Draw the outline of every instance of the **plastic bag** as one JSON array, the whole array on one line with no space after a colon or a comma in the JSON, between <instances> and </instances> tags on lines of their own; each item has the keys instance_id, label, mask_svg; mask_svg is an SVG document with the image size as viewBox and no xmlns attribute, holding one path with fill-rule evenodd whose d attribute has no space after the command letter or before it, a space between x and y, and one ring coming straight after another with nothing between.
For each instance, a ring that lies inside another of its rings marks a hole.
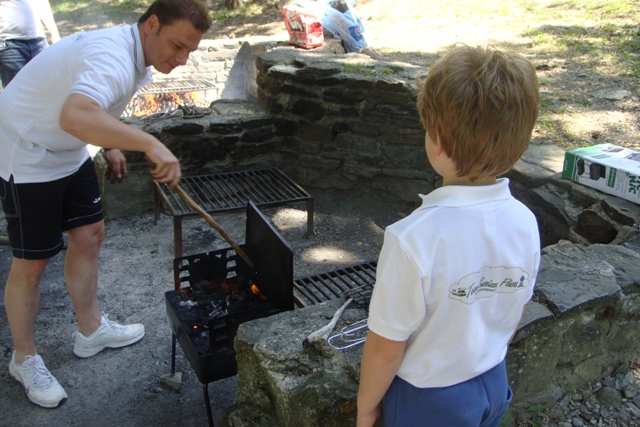
<instances>
[{"instance_id":1,"label":"plastic bag","mask_svg":"<svg viewBox=\"0 0 640 427\"><path fill-rule=\"evenodd\" d=\"M325 3L324 14L322 18L322 24L325 30L326 30L341 40L346 52L358 52L368 47L364 34L365 29L361 21L354 12L352 3L344 0L324 0Z\"/></svg>"}]
</instances>

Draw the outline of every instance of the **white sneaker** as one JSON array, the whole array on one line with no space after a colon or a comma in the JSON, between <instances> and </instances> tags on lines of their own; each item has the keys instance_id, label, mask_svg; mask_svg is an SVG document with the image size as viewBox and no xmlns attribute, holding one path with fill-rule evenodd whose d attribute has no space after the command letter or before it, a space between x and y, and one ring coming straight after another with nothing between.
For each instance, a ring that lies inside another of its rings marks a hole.
<instances>
[{"instance_id":1,"label":"white sneaker","mask_svg":"<svg viewBox=\"0 0 640 427\"><path fill-rule=\"evenodd\" d=\"M87 337L83 335L79 330L74 333L74 343L73 352L77 357L84 358L90 357L98 353L106 348L117 348L126 346L137 342L143 338L145 334L144 325L140 324L122 325L108 319L104 314L101 319L101 324L97 330Z\"/></svg>"},{"instance_id":2,"label":"white sneaker","mask_svg":"<svg viewBox=\"0 0 640 427\"><path fill-rule=\"evenodd\" d=\"M15 360L15 352L13 352L9 366L10 375L23 385L26 394L30 401L40 406L47 408L54 408L60 405L68 397L64 389L46 367L43 360L40 355L27 355L22 363L18 364Z\"/></svg>"}]
</instances>

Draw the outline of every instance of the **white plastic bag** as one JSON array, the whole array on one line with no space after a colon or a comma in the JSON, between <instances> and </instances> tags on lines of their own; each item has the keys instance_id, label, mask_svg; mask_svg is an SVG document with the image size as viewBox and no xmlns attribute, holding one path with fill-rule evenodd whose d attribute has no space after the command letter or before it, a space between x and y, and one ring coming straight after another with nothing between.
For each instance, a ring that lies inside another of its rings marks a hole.
<instances>
[{"instance_id":1,"label":"white plastic bag","mask_svg":"<svg viewBox=\"0 0 640 427\"><path fill-rule=\"evenodd\" d=\"M368 47L364 34L364 27L361 21L355 13L353 9L353 4L351 1L339 0L324 0L325 5L324 12L322 19L322 24L325 30L326 30L342 41L344 47L347 52L359 52L363 49Z\"/></svg>"}]
</instances>

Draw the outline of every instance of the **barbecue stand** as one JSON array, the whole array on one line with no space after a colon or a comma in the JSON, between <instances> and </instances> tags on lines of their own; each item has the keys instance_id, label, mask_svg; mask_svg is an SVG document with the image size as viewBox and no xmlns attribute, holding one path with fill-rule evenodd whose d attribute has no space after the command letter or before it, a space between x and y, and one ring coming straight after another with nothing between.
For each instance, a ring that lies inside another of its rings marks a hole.
<instances>
[{"instance_id":1,"label":"barbecue stand","mask_svg":"<svg viewBox=\"0 0 640 427\"><path fill-rule=\"evenodd\" d=\"M307 235L312 235L314 226L314 201L308 192L277 168L265 168L248 170L226 172L204 175L185 177L181 178L181 185L190 197L198 203L207 212L213 214L244 210L249 200L261 209L305 202L307 212ZM173 218L174 252L176 258L182 257L182 222L184 218L198 215L164 183L153 182L155 222L160 211Z\"/></svg>"},{"instance_id":2,"label":"barbecue stand","mask_svg":"<svg viewBox=\"0 0 640 427\"><path fill-rule=\"evenodd\" d=\"M172 333L171 374L175 373L176 340L179 343L202 385L209 425L213 425L208 389L209 382L235 375L237 371L233 341L240 323L293 309L293 252L284 239L262 214L252 202L246 208L246 243L240 247L248 254L255 265L255 270L250 269L231 247L191 256L175 258L174 263L174 275L176 282L176 289L165 293L166 308ZM249 294L252 283L259 288L257 295ZM217 313L213 313L220 305L224 307Z\"/></svg>"},{"instance_id":3,"label":"barbecue stand","mask_svg":"<svg viewBox=\"0 0 640 427\"><path fill-rule=\"evenodd\" d=\"M243 322L272 315L295 307L300 308L337 298L345 295L353 299L353 305L366 309L375 283L376 262L369 262L293 280L293 252L289 245L251 201L246 208L246 243L239 246L246 252L256 266L253 271L230 247L200 254L174 258L174 273L175 289L165 293L166 308L172 332L171 375L175 374L176 342L180 343L181 348L203 386L203 392L209 425L213 427L213 421L208 391L208 383L237 374L233 342L238 326ZM206 305L208 296L197 290L202 284L213 285L212 298L219 297L227 279L242 287L256 282L264 298L249 298L246 309L230 311L228 315L212 315L212 305ZM190 310L183 308L195 302L201 305Z\"/></svg>"}]
</instances>

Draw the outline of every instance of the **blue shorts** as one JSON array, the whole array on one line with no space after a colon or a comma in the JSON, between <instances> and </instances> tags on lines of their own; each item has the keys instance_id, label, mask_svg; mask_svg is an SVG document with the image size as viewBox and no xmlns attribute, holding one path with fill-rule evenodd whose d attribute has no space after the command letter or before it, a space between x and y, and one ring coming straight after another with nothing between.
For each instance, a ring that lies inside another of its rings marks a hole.
<instances>
[{"instance_id":1,"label":"blue shorts","mask_svg":"<svg viewBox=\"0 0 640 427\"><path fill-rule=\"evenodd\" d=\"M0 40L0 78L4 87L6 87L19 71L22 68L34 57L44 49L47 45L46 39L41 38L22 40L18 39Z\"/></svg>"},{"instance_id":2,"label":"blue shorts","mask_svg":"<svg viewBox=\"0 0 640 427\"><path fill-rule=\"evenodd\" d=\"M506 363L503 361L492 369L478 376L461 383L446 387L436 388L418 388L396 376L383 400L383 413L384 427L494 427L498 426L511 401L512 393L507 380Z\"/></svg>"}]
</instances>

